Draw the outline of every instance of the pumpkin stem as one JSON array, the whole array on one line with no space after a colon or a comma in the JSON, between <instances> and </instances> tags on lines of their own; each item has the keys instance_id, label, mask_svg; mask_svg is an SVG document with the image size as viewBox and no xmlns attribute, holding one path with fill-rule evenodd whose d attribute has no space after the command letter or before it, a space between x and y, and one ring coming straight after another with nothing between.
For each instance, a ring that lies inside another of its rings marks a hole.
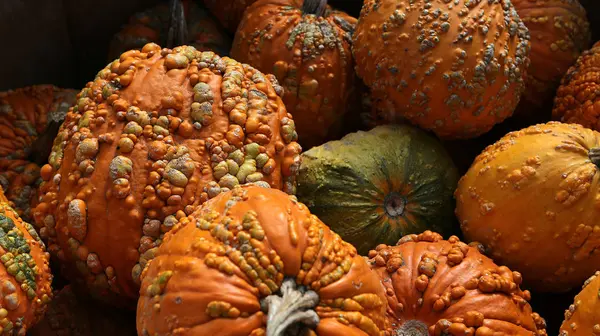
<instances>
[{"instance_id":1,"label":"pumpkin stem","mask_svg":"<svg viewBox=\"0 0 600 336\"><path fill-rule=\"evenodd\" d=\"M392 192L386 196L384 200L384 208L387 215L392 218L400 216L404 213L404 211L406 204L406 200L403 196L396 192Z\"/></svg>"},{"instance_id":2,"label":"pumpkin stem","mask_svg":"<svg viewBox=\"0 0 600 336\"><path fill-rule=\"evenodd\" d=\"M266 336L290 336L303 335L307 328L314 328L319 322L319 318L313 308L317 306L319 299L317 293L311 290L307 290L302 286L297 286L294 278L288 278L283 281L280 289L281 295L269 295L261 301L261 305L268 314Z\"/></svg>"},{"instance_id":3,"label":"pumpkin stem","mask_svg":"<svg viewBox=\"0 0 600 336\"><path fill-rule=\"evenodd\" d=\"M428 336L429 334L428 330L428 326L424 323L420 321L414 320L408 320L401 326L396 330L395 336Z\"/></svg>"},{"instance_id":4,"label":"pumpkin stem","mask_svg":"<svg viewBox=\"0 0 600 336\"><path fill-rule=\"evenodd\" d=\"M600 167L600 147L594 147L589 150L588 156L592 163L594 163L599 169Z\"/></svg>"},{"instance_id":5,"label":"pumpkin stem","mask_svg":"<svg viewBox=\"0 0 600 336\"><path fill-rule=\"evenodd\" d=\"M169 24L168 35L166 45L167 48L173 48L179 46L184 45L187 37L187 27L184 7L183 0L170 0L169 9L170 7L170 20Z\"/></svg>"},{"instance_id":6,"label":"pumpkin stem","mask_svg":"<svg viewBox=\"0 0 600 336\"><path fill-rule=\"evenodd\" d=\"M324 15L326 7L327 7L327 0L305 0L302 7L302 12L305 14L312 14L320 17Z\"/></svg>"}]
</instances>

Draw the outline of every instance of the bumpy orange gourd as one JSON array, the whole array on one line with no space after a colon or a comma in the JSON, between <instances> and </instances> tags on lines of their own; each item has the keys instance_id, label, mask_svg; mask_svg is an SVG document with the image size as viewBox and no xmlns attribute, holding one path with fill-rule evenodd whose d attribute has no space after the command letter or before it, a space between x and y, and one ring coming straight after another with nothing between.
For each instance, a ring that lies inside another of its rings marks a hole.
<instances>
[{"instance_id":1,"label":"bumpy orange gourd","mask_svg":"<svg viewBox=\"0 0 600 336\"><path fill-rule=\"evenodd\" d=\"M526 284L536 290L562 292L578 286L600 266L600 224L597 219L600 214L600 133L585 128L578 125L550 122L510 133L486 149L477 157L469 170L460 180L455 195L457 202L456 212L466 239L481 242L496 262L502 263L523 274Z\"/></svg>"},{"instance_id":2,"label":"bumpy orange gourd","mask_svg":"<svg viewBox=\"0 0 600 336\"><path fill-rule=\"evenodd\" d=\"M9 204L8 200L0 188L0 322L0 336L25 335L26 331L43 317L52 296L51 282L53 278L49 266L49 255L45 250L45 246L32 225L22 220Z\"/></svg>"},{"instance_id":3,"label":"bumpy orange gourd","mask_svg":"<svg viewBox=\"0 0 600 336\"><path fill-rule=\"evenodd\" d=\"M600 271L598 271L585 282L582 291L575 297L574 302L565 312L565 319L560 328L559 336L596 336L600 335Z\"/></svg>"},{"instance_id":4,"label":"bumpy orange gourd","mask_svg":"<svg viewBox=\"0 0 600 336\"><path fill-rule=\"evenodd\" d=\"M554 119L569 123L576 123L595 130L600 131L600 97L597 93L600 89L600 42L597 42L591 49L584 51L575 64L571 67L561 81L561 86L558 88L554 102L554 107L552 113Z\"/></svg>"},{"instance_id":5,"label":"bumpy orange gourd","mask_svg":"<svg viewBox=\"0 0 600 336\"><path fill-rule=\"evenodd\" d=\"M287 113L278 93L281 89L273 76L263 74L253 68L226 57L221 58L212 52L200 52L189 46L161 50L157 44L148 44L140 51L134 50L127 52L98 73L97 77L83 89L76 104L68 113L55 140L49 163L42 168L42 198L34 214L51 253L61 261L67 276L79 286L84 285L96 297L117 303L133 303L138 295L140 274L146 262L151 259L164 234L183 216L192 212L195 206L239 184L257 182L293 193L301 148L295 141L297 137L291 115Z\"/></svg>"},{"instance_id":6,"label":"bumpy orange gourd","mask_svg":"<svg viewBox=\"0 0 600 336\"><path fill-rule=\"evenodd\" d=\"M121 53L133 49L141 49L146 43L154 43L165 45L168 39L171 14L168 3L161 3L156 6L132 16L127 24L122 27L121 31L114 36L110 46L109 55L109 61L119 58ZM195 1L185 1L183 5L186 28L183 35L186 44L192 46L201 51L212 51L221 56L226 56L231 46L231 38L208 12L205 8Z\"/></svg>"},{"instance_id":7,"label":"bumpy orange gourd","mask_svg":"<svg viewBox=\"0 0 600 336\"><path fill-rule=\"evenodd\" d=\"M258 0L203 0L205 5L219 21L220 23L232 33L235 33L242 19L245 10Z\"/></svg>"},{"instance_id":8,"label":"bumpy orange gourd","mask_svg":"<svg viewBox=\"0 0 600 336\"><path fill-rule=\"evenodd\" d=\"M381 336L390 327L385 318L386 303L384 290L376 273L371 271L364 258L358 255L355 249L330 230L300 202L280 191L256 186L243 186L222 194L207 202L190 216L180 218L178 225L166 235L154 258L143 272L137 315L138 335L173 335L183 333L187 335L282 335L291 329L311 329L307 335L332 336Z\"/></svg>"},{"instance_id":9,"label":"bumpy orange gourd","mask_svg":"<svg viewBox=\"0 0 600 336\"><path fill-rule=\"evenodd\" d=\"M377 0L365 0L353 38L353 49L357 73L371 89L375 112L372 122L385 123L407 120L444 138L471 138L486 132L512 114L524 89L524 76L529 63L529 33L509 0L481 1L464 0L448 1L417 0L413 1Z\"/></svg>"},{"instance_id":10,"label":"bumpy orange gourd","mask_svg":"<svg viewBox=\"0 0 600 336\"><path fill-rule=\"evenodd\" d=\"M444 241L440 234L426 231L418 235L414 234L403 237L395 246L379 245L376 249L369 252L369 262L380 276L382 285L385 286L388 305L387 316L394 326L394 332L388 335L426 336L431 335L466 335L487 336L495 335L546 336L545 321L537 313L533 313L528 302L531 296L529 291L519 288L522 281L521 274L503 266L498 266L490 259L479 252L478 248L462 243L455 235Z\"/></svg>"},{"instance_id":11,"label":"bumpy orange gourd","mask_svg":"<svg viewBox=\"0 0 600 336\"><path fill-rule=\"evenodd\" d=\"M37 85L4 92L0 92L0 184L5 191L7 198L15 204L14 210L26 221L31 221L31 210L37 203L37 188L41 182L39 172L40 164L46 163L53 138L69 107L75 100L76 90L60 89L51 85Z\"/></svg>"},{"instance_id":12,"label":"bumpy orange gourd","mask_svg":"<svg viewBox=\"0 0 600 336\"><path fill-rule=\"evenodd\" d=\"M342 12L333 10L322 0L259 0L247 9L235 36L230 57L249 64L266 73L273 73L284 88L283 100L288 111L293 115L299 136L299 142L305 149L320 145L326 141L339 138L344 115L359 101L354 100L358 93L355 89L356 79L351 51L351 36L357 20Z\"/></svg>"},{"instance_id":13,"label":"bumpy orange gourd","mask_svg":"<svg viewBox=\"0 0 600 336\"><path fill-rule=\"evenodd\" d=\"M526 114L535 112L535 107L542 106L553 97L562 77L575 62L581 53L589 47L591 38L591 33L585 10L577 0L511 0L521 19L529 30L531 38L531 48L530 57L531 63L527 71L526 86L521 105L517 110L516 114Z\"/></svg>"}]
</instances>

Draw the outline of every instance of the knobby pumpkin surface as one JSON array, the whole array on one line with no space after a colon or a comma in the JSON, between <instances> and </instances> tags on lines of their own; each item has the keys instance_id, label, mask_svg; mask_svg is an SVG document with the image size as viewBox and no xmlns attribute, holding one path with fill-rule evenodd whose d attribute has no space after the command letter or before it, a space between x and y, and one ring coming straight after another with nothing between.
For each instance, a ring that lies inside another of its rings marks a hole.
<instances>
[{"instance_id":1,"label":"knobby pumpkin surface","mask_svg":"<svg viewBox=\"0 0 600 336\"><path fill-rule=\"evenodd\" d=\"M574 302L565 312L565 319L560 328L559 336L595 336L600 335L600 271L597 271L593 276L586 280L580 293L575 296Z\"/></svg>"},{"instance_id":2,"label":"knobby pumpkin surface","mask_svg":"<svg viewBox=\"0 0 600 336\"><path fill-rule=\"evenodd\" d=\"M53 278L49 266L49 256L45 249L45 246L32 225L22 220L17 213L10 205L2 189L0 188L0 303L0 335L6 336L19 335L25 335L26 331L42 318L52 297L51 283Z\"/></svg>"},{"instance_id":3,"label":"knobby pumpkin surface","mask_svg":"<svg viewBox=\"0 0 600 336\"><path fill-rule=\"evenodd\" d=\"M109 61L119 58L122 53L134 49L140 49L149 43L155 43L166 46L168 40L171 16L170 8L168 3L160 3L159 5L136 14L130 18L129 22L114 36L110 46L109 55ZM224 29L203 6L194 1L185 1L183 5L186 28L183 33L184 44L192 46L201 51L211 51L221 56L226 56L229 52L232 40L228 33Z\"/></svg>"},{"instance_id":4,"label":"knobby pumpkin surface","mask_svg":"<svg viewBox=\"0 0 600 336\"><path fill-rule=\"evenodd\" d=\"M319 218L346 241L353 244L361 254L365 255L379 244L395 244L402 236L412 233L420 233L429 229L449 234L455 231L454 202L453 195L459 176L456 168L443 147L436 139L415 127L407 125L389 125L377 127L367 132L352 133L337 141L332 141L303 153L298 178L298 198Z\"/></svg>"},{"instance_id":5,"label":"knobby pumpkin surface","mask_svg":"<svg viewBox=\"0 0 600 336\"><path fill-rule=\"evenodd\" d=\"M600 210L600 133L575 124L550 122L533 126L508 134L482 152L475 160L468 172L460 180L455 195L457 202L456 212L466 239L482 243L495 261L502 263L522 273L527 285L538 291L565 292L579 285L600 266L600 225L597 220Z\"/></svg>"},{"instance_id":6,"label":"knobby pumpkin surface","mask_svg":"<svg viewBox=\"0 0 600 336\"><path fill-rule=\"evenodd\" d=\"M600 42L597 42L591 49L584 51L577 61L568 71L562 79L561 84L557 91L554 101L554 107L552 113L553 119L568 123L576 123L600 132L600 100L597 93L600 88L600 72L598 69L600 66Z\"/></svg>"},{"instance_id":7,"label":"knobby pumpkin surface","mask_svg":"<svg viewBox=\"0 0 600 336\"><path fill-rule=\"evenodd\" d=\"M385 294L377 276L355 249L330 230L302 204L279 190L254 186L242 186L208 201L190 216L181 218L179 224L166 236L155 257L143 272L137 315L138 335L268 335L299 334L300 329L310 330L308 335L332 335L371 336L382 335L387 325L385 318Z\"/></svg>"},{"instance_id":8,"label":"knobby pumpkin surface","mask_svg":"<svg viewBox=\"0 0 600 336\"><path fill-rule=\"evenodd\" d=\"M284 88L283 100L288 111L293 115L298 131L300 144L306 149L319 145L340 135L344 115L358 102L355 85L356 79L351 50L351 36L357 20L343 12L334 10L326 5L327 1L317 0L260 0L248 7L236 33L230 55L239 61L247 63L266 73L273 73Z\"/></svg>"},{"instance_id":9,"label":"knobby pumpkin surface","mask_svg":"<svg viewBox=\"0 0 600 336\"><path fill-rule=\"evenodd\" d=\"M381 245L369 252L369 263L381 278L381 282L386 290L388 306L387 317L391 322L393 332L389 335L402 335L419 336L464 335L489 336L494 335L547 336L544 319L532 311L528 302L531 296L529 291L520 289L522 278L520 273L511 271L508 267L495 265L492 260L481 254L477 248L463 243L455 235L444 241L440 234L426 231L418 235L414 234L405 236L394 246Z\"/></svg>"},{"instance_id":10,"label":"knobby pumpkin surface","mask_svg":"<svg viewBox=\"0 0 600 336\"><path fill-rule=\"evenodd\" d=\"M253 68L228 58L221 58L212 52L200 52L189 46L161 50L157 44L148 44L141 50L128 51L101 71L81 92L77 103L70 109L55 141L49 163L42 168L42 196L35 215L42 236L48 240L49 250L62 264L68 277L79 287L84 286L96 297L116 303L133 303L138 295L140 274L146 262L152 258L163 236L181 217L191 213L195 206L239 184L258 182L293 193L301 148L295 141L297 137L291 115L287 113L278 93L281 89L273 76L265 76Z\"/></svg>"},{"instance_id":11,"label":"knobby pumpkin surface","mask_svg":"<svg viewBox=\"0 0 600 336\"><path fill-rule=\"evenodd\" d=\"M14 208L21 217L27 221L32 220L31 211L37 203L37 189L41 181L39 172L41 164L46 163L52 141L69 107L75 101L76 90L60 89L51 85L36 85L3 92L0 92L0 184L5 192L8 199L14 203Z\"/></svg>"},{"instance_id":12,"label":"knobby pumpkin surface","mask_svg":"<svg viewBox=\"0 0 600 336\"><path fill-rule=\"evenodd\" d=\"M470 138L483 134L512 114L524 89L524 78L529 62L529 33L509 0L473 1L469 0L441 1L420 0L412 1L380 0L365 0L353 38L353 49L357 73L371 89L375 114L372 118L371 123L390 123L405 119L444 138Z\"/></svg>"}]
</instances>

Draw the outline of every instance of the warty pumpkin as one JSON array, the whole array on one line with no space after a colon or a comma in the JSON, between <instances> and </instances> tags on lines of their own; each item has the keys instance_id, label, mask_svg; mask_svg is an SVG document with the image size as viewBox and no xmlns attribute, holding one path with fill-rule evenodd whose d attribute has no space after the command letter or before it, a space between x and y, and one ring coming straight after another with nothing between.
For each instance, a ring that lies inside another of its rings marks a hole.
<instances>
[{"instance_id":1,"label":"warty pumpkin","mask_svg":"<svg viewBox=\"0 0 600 336\"><path fill-rule=\"evenodd\" d=\"M542 119L538 122L547 122L550 116L527 116L527 114L538 113L535 107L542 107L549 101L551 102L562 77L583 51L589 48L591 39L590 27L586 15L586 11L577 0L511 0L516 9L519 16L528 29L531 37L530 65L527 71L526 88L520 104L515 112L515 116Z\"/></svg>"},{"instance_id":2,"label":"warty pumpkin","mask_svg":"<svg viewBox=\"0 0 600 336\"><path fill-rule=\"evenodd\" d=\"M148 43L154 43L166 45L170 38L175 42L172 48L183 44L190 45L201 51L211 51L221 56L226 56L229 52L232 40L228 33L224 29L208 12L203 6L195 1L181 1L179 4L183 13L181 20L178 24L183 26L177 28L172 21L175 17L177 7L173 8L168 3L161 3L154 7L150 8L131 17L129 21L112 39L109 52L109 61L119 58L122 53L134 49L140 49ZM178 28L182 31L171 31ZM171 36L178 33L182 36Z\"/></svg>"},{"instance_id":3,"label":"warty pumpkin","mask_svg":"<svg viewBox=\"0 0 600 336\"><path fill-rule=\"evenodd\" d=\"M405 234L420 233L428 229L442 231L447 234L455 233L459 229L454 215L455 204L453 196L459 176L456 168L443 147L434 137L410 125L387 125L377 127L369 131L349 134L338 141L332 141L306 151L302 155L298 178L297 196L308 208L343 239L356 247L359 253L365 255L379 244L394 244Z\"/></svg>"},{"instance_id":4,"label":"warty pumpkin","mask_svg":"<svg viewBox=\"0 0 600 336\"><path fill-rule=\"evenodd\" d=\"M8 199L14 204L14 208L25 221L32 221L31 210L37 203L37 188L41 182L39 171L42 164L46 163L51 148L51 144L69 107L75 101L76 91L68 89L61 89L51 85L36 85L3 92L0 92L0 183Z\"/></svg>"},{"instance_id":5,"label":"warty pumpkin","mask_svg":"<svg viewBox=\"0 0 600 336\"><path fill-rule=\"evenodd\" d=\"M224 27L231 33L235 33L243 17L245 10L258 0L203 0L204 4Z\"/></svg>"},{"instance_id":6,"label":"warty pumpkin","mask_svg":"<svg viewBox=\"0 0 600 336\"><path fill-rule=\"evenodd\" d=\"M456 212L466 239L482 243L495 261L502 263L523 274L526 282L533 290L542 291L564 292L579 285L600 266L600 225L597 220L600 210L600 133L575 124L550 122L509 133L492 145L488 147L477 157L469 170L460 180L455 195L457 202Z\"/></svg>"},{"instance_id":7,"label":"warty pumpkin","mask_svg":"<svg viewBox=\"0 0 600 336\"><path fill-rule=\"evenodd\" d=\"M297 137L291 115L287 113L278 93L282 90L274 77L226 57L222 58L211 52L200 52L190 46L162 50L157 44L147 44L144 48L127 52L106 67L81 91L78 101L69 111L55 140L49 163L42 168L41 198L34 215L51 252L65 267L66 276L80 289L83 285L95 297L118 304L135 304L139 288L139 276L147 260L151 259L164 234L177 222L177 218L192 212L195 206L239 184L261 182L293 194L301 147L295 141Z\"/></svg>"},{"instance_id":8,"label":"warty pumpkin","mask_svg":"<svg viewBox=\"0 0 600 336\"><path fill-rule=\"evenodd\" d=\"M600 87L600 72L597 67L600 67L600 42L597 42L591 49L584 51L577 61L568 71L562 79L554 100L554 107L552 111L553 119L568 123L576 123L600 132L600 97L596 94Z\"/></svg>"},{"instance_id":9,"label":"warty pumpkin","mask_svg":"<svg viewBox=\"0 0 600 336\"><path fill-rule=\"evenodd\" d=\"M7 336L22 335L42 318L52 297L52 274L49 267L49 256L45 249L45 246L32 225L22 220L14 209L9 205L9 201L4 194L4 191L0 187L0 322L0 335Z\"/></svg>"},{"instance_id":10,"label":"warty pumpkin","mask_svg":"<svg viewBox=\"0 0 600 336\"><path fill-rule=\"evenodd\" d=\"M462 335L490 336L494 335L547 336L544 319L532 311L528 302L531 297L530 291L521 289L522 277L519 272L514 272L505 266L497 266L492 260L480 253L476 245L470 246L462 242L454 235L446 241L438 234L428 230L420 234L413 234L402 237L395 246L381 245L369 252L369 262L381 278L381 282L385 288L388 306L386 317L391 321L395 335L425 336Z\"/></svg>"},{"instance_id":11,"label":"warty pumpkin","mask_svg":"<svg viewBox=\"0 0 600 336\"><path fill-rule=\"evenodd\" d=\"M325 0L260 0L248 7L236 33L230 55L235 59L249 64L266 73L274 74L284 89L283 101L288 111L293 115L299 137L299 143L306 149L339 137L344 116L358 101L352 101L356 98L354 65L351 52L351 36L356 23L356 19L330 8Z\"/></svg>"},{"instance_id":12,"label":"warty pumpkin","mask_svg":"<svg viewBox=\"0 0 600 336\"><path fill-rule=\"evenodd\" d=\"M358 255L354 247L342 240L296 199L278 190L256 186L238 186L231 191L221 194L205 203L190 216L180 218L179 223L166 235L153 260L148 263L143 273L137 312L138 335L246 335L381 336L387 330L385 293L376 274L370 270L364 258Z\"/></svg>"},{"instance_id":13,"label":"warty pumpkin","mask_svg":"<svg viewBox=\"0 0 600 336\"><path fill-rule=\"evenodd\" d=\"M473 1L469 0L443 1L418 0L414 1L378 0L365 0L353 37L353 50L357 73L371 89L376 121L387 123L407 120L443 138L473 138L486 132L512 114L524 89L524 76L529 63L529 33L509 0Z\"/></svg>"},{"instance_id":14,"label":"warty pumpkin","mask_svg":"<svg viewBox=\"0 0 600 336\"><path fill-rule=\"evenodd\" d=\"M586 280L580 293L576 295L573 303L565 312L565 319L560 328L559 336L595 336L600 335L600 271L598 271L587 280Z\"/></svg>"}]
</instances>

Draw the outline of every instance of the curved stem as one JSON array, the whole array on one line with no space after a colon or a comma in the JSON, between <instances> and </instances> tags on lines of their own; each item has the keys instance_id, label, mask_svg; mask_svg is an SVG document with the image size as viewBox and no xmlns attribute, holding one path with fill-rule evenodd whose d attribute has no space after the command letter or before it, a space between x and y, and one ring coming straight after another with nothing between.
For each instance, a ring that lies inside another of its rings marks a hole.
<instances>
[{"instance_id":1,"label":"curved stem","mask_svg":"<svg viewBox=\"0 0 600 336\"><path fill-rule=\"evenodd\" d=\"M185 44L187 36L187 27L184 7L183 0L170 0L169 8L170 10L170 19L166 47L171 48Z\"/></svg>"},{"instance_id":2,"label":"curved stem","mask_svg":"<svg viewBox=\"0 0 600 336\"><path fill-rule=\"evenodd\" d=\"M429 336L428 327L425 323L415 320L408 320L397 329L394 336Z\"/></svg>"},{"instance_id":3,"label":"curved stem","mask_svg":"<svg viewBox=\"0 0 600 336\"><path fill-rule=\"evenodd\" d=\"M293 336L302 335L307 328L314 328L319 322L319 318L314 309L317 305L319 300L317 293L311 290L306 291L303 287L297 287L294 279L289 278L284 280L280 290L281 296L275 294L268 296L261 301L261 305L267 312L267 321L266 336Z\"/></svg>"},{"instance_id":4,"label":"curved stem","mask_svg":"<svg viewBox=\"0 0 600 336\"><path fill-rule=\"evenodd\" d=\"M392 192L385 196L384 203L384 207L386 214L390 217L394 218L403 215L407 201L403 196L396 192Z\"/></svg>"},{"instance_id":5,"label":"curved stem","mask_svg":"<svg viewBox=\"0 0 600 336\"><path fill-rule=\"evenodd\" d=\"M325 10L327 6L327 0L304 0L304 2L302 8L302 12L305 14L312 14L318 16L323 16L325 12Z\"/></svg>"},{"instance_id":6,"label":"curved stem","mask_svg":"<svg viewBox=\"0 0 600 336\"><path fill-rule=\"evenodd\" d=\"M592 163L594 163L599 169L600 167L600 147L594 147L589 150L588 156Z\"/></svg>"}]
</instances>

